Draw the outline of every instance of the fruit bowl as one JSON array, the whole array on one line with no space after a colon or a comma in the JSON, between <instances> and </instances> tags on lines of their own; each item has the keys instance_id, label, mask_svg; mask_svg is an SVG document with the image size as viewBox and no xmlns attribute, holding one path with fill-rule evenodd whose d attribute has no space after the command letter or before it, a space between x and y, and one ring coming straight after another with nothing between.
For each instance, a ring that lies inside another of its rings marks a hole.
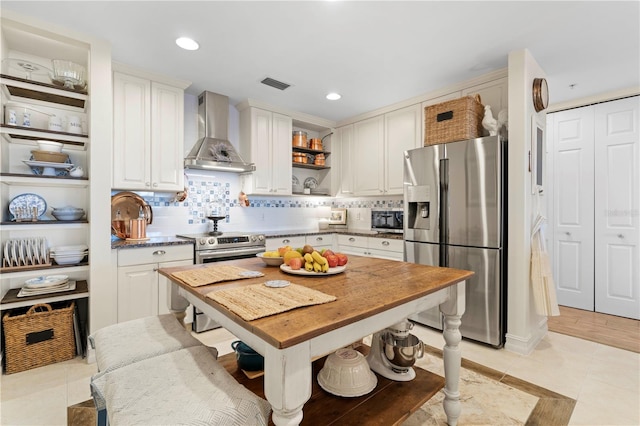
<instances>
[{"instance_id":1,"label":"fruit bowl","mask_svg":"<svg viewBox=\"0 0 640 426\"><path fill-rule=\"evenodd\" d=\"M284 261L284 257L274 257L264 256L265 252L264 252L256 254L257 258L258 256L266 265L271 266L278 266L282 265Z\"/></svg>"}]
</instances>

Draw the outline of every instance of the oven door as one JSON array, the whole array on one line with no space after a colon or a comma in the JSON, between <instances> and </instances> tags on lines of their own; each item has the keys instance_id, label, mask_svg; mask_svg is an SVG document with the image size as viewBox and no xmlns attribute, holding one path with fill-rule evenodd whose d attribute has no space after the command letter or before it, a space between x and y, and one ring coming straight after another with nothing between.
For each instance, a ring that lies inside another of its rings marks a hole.
<instances>
[{"instance_id":1,"label":"oven door","mask_svg":"<svg viewBox=\"0 0 640 426\"><path fill-rule=\"evenodd\" d=\"M239 248L231 249L205 250L195 251L195 264L201 264L236 259L254 257L258 253L265 252L265 246L260 247ZM192 330L198 333L221 327L218 323L212 320L201 311L194 307L194 319L192 325Z\"/></svg>"}]
</instances>

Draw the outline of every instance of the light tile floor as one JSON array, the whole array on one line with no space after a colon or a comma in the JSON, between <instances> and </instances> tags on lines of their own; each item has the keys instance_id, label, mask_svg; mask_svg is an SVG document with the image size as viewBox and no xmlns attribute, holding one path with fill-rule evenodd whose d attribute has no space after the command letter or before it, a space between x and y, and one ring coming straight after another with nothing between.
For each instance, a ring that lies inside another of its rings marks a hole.
<instances>
[{"instance_id":1,"label":"light tile floor","mask_svg":"<svg viewBox=\"0 0 640 426\"><path fill-rule=\"evenodd\" d=\"M505 350L499 350L464 340L461 345L463 357L470 360L577 400L570 425L640 425L640 354L560 334L549 332L531 355L522 356ZM89 384L90 376L96 372L95 364L87 364L85 360L78 358L69 361L0 377L0 425L66 425L66 407L90 399ZM236 338L223 328L195 335L204 343L216 347L221 355L231 352L231 344ZM444 338L437 332L418 325L411 331L429 345L442 348Z\"/></svg>"}]
</instances>

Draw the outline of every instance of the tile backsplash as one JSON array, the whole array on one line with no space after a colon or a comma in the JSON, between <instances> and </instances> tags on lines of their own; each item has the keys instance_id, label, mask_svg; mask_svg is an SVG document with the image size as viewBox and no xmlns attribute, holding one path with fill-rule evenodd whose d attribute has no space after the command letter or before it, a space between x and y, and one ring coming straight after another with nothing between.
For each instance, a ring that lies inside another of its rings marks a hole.
<instances>
[{"instance_id":1,"label":"tile backsplash","mask_svg":"<svg viewBox=\"0 0 640 426\"><path fill-rule=\"evenodd\" d=\"M153 223L146 228L148 236L168 236L178 234L192 234L210 231L213 225L207 218L212 203L216 202L226 218L218 222L218 229L224 232L236 232L311 231L318 230L319 219L328 217L332 207L347 208L348 227L355 229L370 229L370 209L376 207L400 208L404 205L402 196L354 198L340 198L309 196L284 196L280 197L268 196L249 196L250 206L245 206L239 199L241 186L239 175L224 172L216 173L188 170L185 176L185 183L187 198L182 202L177 201L175 193L137 192L151 205L153 212Z\"/></svg>"}]
</instances>

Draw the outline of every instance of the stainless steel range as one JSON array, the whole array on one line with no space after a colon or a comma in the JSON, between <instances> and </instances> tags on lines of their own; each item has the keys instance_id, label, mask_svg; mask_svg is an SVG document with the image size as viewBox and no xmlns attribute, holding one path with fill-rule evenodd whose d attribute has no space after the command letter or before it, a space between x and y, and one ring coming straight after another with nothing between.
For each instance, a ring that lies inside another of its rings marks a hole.
<instances>
[{"instance_id":1,"label":"stainless steel range","mask_svg":"<svg viewBox=\"0 0 640 426\"><path fill-rule=\"evenodd\" d=\"M253 257L258 253L264 252L266 246L264 234L242 233L223 233L216 231L208 233L185 235L177 235L178 237L190 239L194 241L194 264L200 264L228 260ZM194 318L192 329L197 332L201 332L211 329L221 327L217 323L211 320L199 310L194 307Z\"/></svg>"}]
</instances>

